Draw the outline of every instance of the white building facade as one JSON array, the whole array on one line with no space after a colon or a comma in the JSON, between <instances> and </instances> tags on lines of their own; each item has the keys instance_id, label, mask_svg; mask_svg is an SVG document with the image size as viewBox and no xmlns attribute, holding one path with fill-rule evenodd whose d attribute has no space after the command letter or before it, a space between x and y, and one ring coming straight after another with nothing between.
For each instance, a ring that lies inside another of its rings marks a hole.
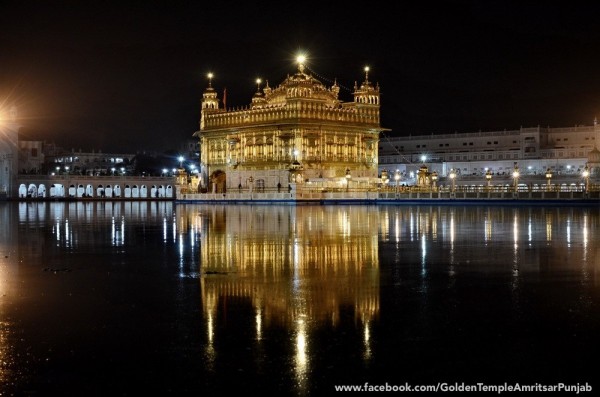
<instances>
[{"instance_id":1,"label":"white building facade","mask_svg":"<svg viewBox=\"0 0 600 397\"><path fill-rule=\"evenodd\" d=\"M457 175L459 180L470 182L477 180L485 180L486 173L491 173L494 179L502 180L511 176L517 166L522 177L539 178L544 179L548 170L555 177L571 178L576 181L588 165L592 177L597 178L600 172L597 156L600 137L600 126L595 119L592 126L581 125L563 128L539 127L512 130L432 135L415 135L399 137L381 137L379 144L379 172L387 171L392 181L398 173L396 180L407 185L415 184L418 170L424 164L431 172L436 171L441 179L448 176L452 169Z\"/></svg>"}]
</instances>

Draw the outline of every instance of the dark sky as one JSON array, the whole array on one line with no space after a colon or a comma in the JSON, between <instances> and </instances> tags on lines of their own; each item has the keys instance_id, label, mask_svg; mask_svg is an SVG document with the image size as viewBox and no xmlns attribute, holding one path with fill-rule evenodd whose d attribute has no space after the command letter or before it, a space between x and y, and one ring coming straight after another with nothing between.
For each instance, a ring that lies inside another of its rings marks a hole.
<instances>
[{"instance_id":1,"label":"dark sky","mask_svg":"<svg viewBox=\"0 0 600 397\"><path fill-rule=\"evenodd\" d=\"M124 151L175 149L198 128L200 97L207 84L206 73L214 72L213 86L220 92L227 86L227 107L249 105L257 76L275 86L296 69L294 58L300 49L309 54L308 66L326 81L337 78L340 85L351 88L356 80L362 81L364 65L371 66L370 80L380 83L382 94L382 124L397 134L447 133L510 129L538 125L559 127L591 123L600 113L600 7L593 2L463 1L427 2L373 1L351 6L348 2L306 1L269 3L216 1L172 2L66 2L4 1L0 6L0 106L18 105L25 138L51 140L64 147L87 150ZM342 89L343 100L351 100L350 94Z\"/></svg>"}]
</instances>

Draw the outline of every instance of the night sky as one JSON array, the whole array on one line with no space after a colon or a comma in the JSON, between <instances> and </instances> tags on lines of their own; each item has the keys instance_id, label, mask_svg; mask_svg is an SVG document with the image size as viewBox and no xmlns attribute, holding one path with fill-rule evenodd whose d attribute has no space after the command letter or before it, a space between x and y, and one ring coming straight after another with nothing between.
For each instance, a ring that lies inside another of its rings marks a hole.
<instances>
[{"instance_id":1,"label":"night sky","mask_svg":"<svg viewBox=\"0 0 600 397\"><path fill-rule=\"evenodd\" d=\"M313 2L307 1L271 3L218 1L176 2L44 2L4 1L0 6L0 106L6 108L16 103L23 127L22 139L41 139L74 149L128 152L175 149L198 129L201 95L207 84L207 72L214 73L213 85L221 95L226 86L228 107L249 105L259 77L275 86L296 69L294 59L300 50L308 55L308 66L328 87L336 77L340 86L352 88L355 80L363 81L363 66L371 66L370 80L380 84L382 95L382 125L398 135L499 130L540 125L558 127L592 123L595 116L600 117L600 6L593 2L459 1L433 2L363 2L361 6L342 2ZM342 90L342 99L351 100L350 92Z\"/></svg>"}]
</instances>

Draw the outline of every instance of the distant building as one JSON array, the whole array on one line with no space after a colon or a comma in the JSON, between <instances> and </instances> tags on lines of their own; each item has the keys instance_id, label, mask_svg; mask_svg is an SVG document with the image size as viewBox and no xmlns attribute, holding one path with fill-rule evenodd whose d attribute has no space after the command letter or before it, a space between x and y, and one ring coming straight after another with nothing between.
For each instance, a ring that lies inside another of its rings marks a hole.
<instances>
[{"instance_id":1,"label":"distant building","mask_svg":"<svg viewBox=\"0 0 600 397\"><path fill-rule=\"evenodd\" d=\"M287 77L277 88L271 88L267 82L262 90L259 81L257 91L248 107L232 109L221 107L217 93L210 84L203 94L200 127L194 135L200 142L200 188L209 192L224 192L229 189L254 189L258 191L281 189L294 189L296 185L311 184L323 187L339 187L352 181L352 188L376 186L378 181L378 148L379 134L385 129L380 126L380 93L378 85L373 86L368 79L368 67L361 86L355 84L352 102L343 102L338 98L340 87L335 83L329 88L306 71L303 60L299 60L297 73Z\"/></svg>"},{"instance_id":2,"label":"distant building","mask_svg":"<svg viewBox=\"0 0 600 397\"><path fill-rule=\"evenodd\" d=\"M4 115L0 114L0 197L17 197L18 187L17 177L19 168L18 161L19 153L18 134L20 126L17 122L17 112L16 107L12 107L8 115Z\"/></svg>"},{"instance_id":3,"label":"distant building","mask_svg":"<svg viewBox=\"0 0 600 397\"><path fill-rule=\"evenodd\" d=\"M93 150L90 152L85 152L80 149L76 152L75 149L66 150L53 144L48 144L44 146L45 158L45 168L47 173L68 173L93 176L108 175L130 174L134 172L134 164L135 154L119 153L103 153L102 150Z\"/></svg>"},{"instance_id":4,"label":"distant building","mask_svg":"<svg viewBox=\"0 0 600 397\"><path fill-rule=\"evenodd\" d=\"M186 161L190 161L198 163L199 159L200 151L200 141L196 138L189 138L191 139L186 139L183 143L180 148L180 153Z\"/></svg>"},{"instance_id":5,"label":"distant building","mask_svg":"<svg viewBox=\"0 0 600 397\"><path fill-rule=\"evenodd\" d=\"M401 173L401 181L407 184L415 183L420 166L426 165L431 172L435 171L442 177L447 176L452 169L460 176L474 179L483 177L488 170L495 176L503 176L510 175L516 163L522 175L543 175L549 170L556 176L565 176L576 177L588 166L592 176L597 177L600 173L597 146L600 140L600 126L595 119L593 126L578 126L562 128L538 127L513 130L444 134L414 135L398 137L382 136L379 143L379 173L387 172L392 179L395 173Z\"/></svg>"},{"instance_id":6,"label":"distant building","mask_svg":"<svg viewBox=\"0 0 600 397\"><path fill-rule=\"evenodd\" d=\"M38 174L44 172L45 166L44 141L27 141L19 140L18 144L19 148L19 154L18 158L19 172L21 174Z\"/></svg>"}]
</instances>

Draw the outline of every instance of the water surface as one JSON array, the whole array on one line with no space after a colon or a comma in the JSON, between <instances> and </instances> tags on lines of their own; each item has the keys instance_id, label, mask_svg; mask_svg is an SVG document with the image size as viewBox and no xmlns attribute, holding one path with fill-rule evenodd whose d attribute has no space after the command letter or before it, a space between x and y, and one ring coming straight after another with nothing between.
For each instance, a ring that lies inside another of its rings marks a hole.
<instances>
[{"instance_id":1,"label":"water surface","mask_svg":"<svg viewBox=\"0 0 600 397\"><path fill-rule=\"evenodd\" d=\"M451 383L455 382L594 383L599 330L600 211L598 207L440 206L185 205L168 202L59 202L55 203L0 203L0 379L3 395L136 395L149 392L178 395L221 395L230 392L249 394L260 392L302 396L335 394L334 385Z\"/></svg>"}]
</instances>

